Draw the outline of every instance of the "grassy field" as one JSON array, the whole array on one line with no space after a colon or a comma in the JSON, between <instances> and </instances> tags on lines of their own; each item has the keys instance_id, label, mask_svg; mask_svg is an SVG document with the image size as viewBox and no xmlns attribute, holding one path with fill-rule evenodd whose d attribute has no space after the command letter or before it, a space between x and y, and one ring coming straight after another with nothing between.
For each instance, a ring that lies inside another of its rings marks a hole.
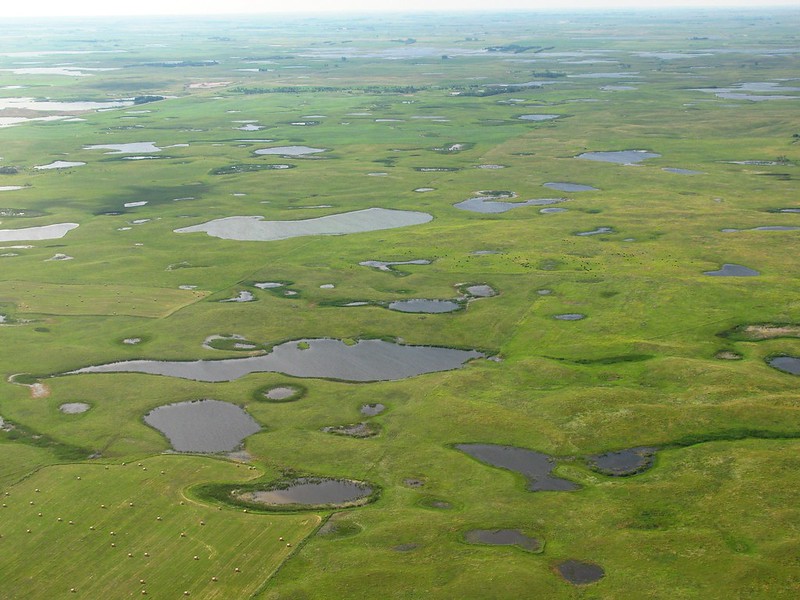
<instances>
[{"instance_id":1,"label":"grassy field","mask_svg":"<svg viewBox=\"0 0 800 600\"><path fill-rule=\"evenodd\" d=\"M0 512L0 598L129 598L145 589L151 597L248 598L795 598L800 592L797 473L800 420L796 377L766 364L775 355L800 356L797 246L800 210L797 188L800 147L797 10L765 12L359 17L324 20L231 19L79 22L67 28L15 21L0 41L0 97L92 102L155 95L165 99L106 111L0 109L0 117L60 115L63 119L0 127L0 230L78 222L62 239L0 242L0 494L9 493ZM230 382L210 383L133 373L58 375L90 365L132 359L197 360L248 356L257 349L203 346L208 337L233 333L263 348L302 338L377 338L484 351L490 356L453 371L367 384L256 373ZM378 501L356 509L259 515L196 499L192 485L274 479L289 474L362 480L381 487ZM169 441L142 418L157 406L209 397L242 406L263 428L244 441L245 456L171 455ZM269 242L235 241L173 230L231 216L261 216L270 221L307 219L375 207L426 212L434 219L422 225L338 236L309 236ZM522 476L475 461L453 445L474 442L511 445L555 456L557 474L581 485L576 492L528 492ZM344 303L457 298L464 284L488 284L498 293L450 314L412 314ZM654 467L632 477L607 477L588 467L589 455L643 446L658 447ZM529 205L493 215L459 210L452 205L491 191L514 192L516 200L564 198L556 214ZM542 542L542 552L465 543L466 530L518 528ZM597 563L606 575L590 585L571 585L557 574L556 565L567 558ZM580 153L639 149L660 154L635 166L575 159ZM362 422L378 424L381 434L364 440L326 433L321 428ZM306 392L294 403L260 401L259 389L301 383ZM257 155L257 149L294 144L327 149L310 157ZM118 153L86 146L152 142L160 151ZM726 263L756 269L756 277L710 277ZM382 273L359 262L431 260ZM556 181L594 186L594 191L562 192L543 185ZM19 71L68 64L86 76ZM63 414L58 407L77 401L90 406L83 414ZM375 402L387 406L379 416L365 417L358 410ZM64 169L35 169L57 160L87 163ZM520 119L521 115L559 115L543 122ZM244 291L252 302L221 302Z\"/></svg>"}]
</instances>

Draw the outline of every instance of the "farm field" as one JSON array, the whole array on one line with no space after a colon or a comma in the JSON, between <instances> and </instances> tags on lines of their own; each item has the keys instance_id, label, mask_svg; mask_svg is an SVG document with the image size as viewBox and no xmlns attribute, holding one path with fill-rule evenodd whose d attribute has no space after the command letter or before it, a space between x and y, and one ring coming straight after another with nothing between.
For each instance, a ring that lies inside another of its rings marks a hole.
<instances>
[{"instance_id":1,"label":"farm field","mask_svg":"<svg viewBox=\"0 0 800 600\"><path fill-rule=\"evenodd\" d=\"M29 20L9 20L0 44L0 599L117 598L461 598L796 598L800 592L800 461L800 264L800 39L797 10L533 13Z\"/></svg>"}]
</instances>

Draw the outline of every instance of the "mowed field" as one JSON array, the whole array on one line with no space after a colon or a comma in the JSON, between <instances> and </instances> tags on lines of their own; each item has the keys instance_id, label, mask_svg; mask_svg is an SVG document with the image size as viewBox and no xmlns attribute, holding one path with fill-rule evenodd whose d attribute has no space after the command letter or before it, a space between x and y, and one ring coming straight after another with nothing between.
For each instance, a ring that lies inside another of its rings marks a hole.
<instances>
[{"instance_id":1,"label":"mowed field","mask_svg":"<svg viewBox=\"0 0 800 600\"><path fill-rule=\"evenodd\" d=\"M0 598L179 598L487 598L795 598L800 592L798 513L798 375L769 366L774 357L799 357L800 99L797 10L762 13L598 14L362 17L343 19L234 19L77 22L68 29L19 21L0 42L0 118L60 117L0 127L0 491ZM214 383L143 373L69 373L84 367L131 360L200 361L262 356L281 344L323 338L453 348L484 353L460 368L389 381L359 382L261 372ZM250 512L198 493L200 484L269 484L295 476L364 481L375 488L374 502L358 508ZM175 454L167 436L143 420L160 405L216 399L242 407L260 427L234 454ZM377 208L430 216L416 225L337 235L307 235L271 241L228 239L177 230L235 216L258 217L272 226ZM529 491L524 475L476 460L455 446L470 443L502 445L546 454L555 476L576 484L574 491ZM621 477L597 469L597 454L652 448L653 462ZM538 550L468 543L466 533L475 530L517 529L539 542ZM442 313L400 313L390 303L409 300L454 301L458 310ZM601 567L602 577L570 583L558 569L568 559ZM109 110L44 105L46 100L69 103L123 100L129 105ZM302 390L293 402L270 401L263 391L285 385ZM378 435L361 438L323 430L361 423ZM77 223L61 237L42 239L41 227ZM746 269L747 276L711 276L726 264ZM491 297L468 296L471 285L490 285ZM454 206L477 197L489 213ZM409 262L382 271L362 261ZM579 158L583 153L623 151L635 154ZM372 417L361 410L379 402L385 409ZM87 408L71 415L61 407L77 403Z\"/></svg>"}]
</instances>

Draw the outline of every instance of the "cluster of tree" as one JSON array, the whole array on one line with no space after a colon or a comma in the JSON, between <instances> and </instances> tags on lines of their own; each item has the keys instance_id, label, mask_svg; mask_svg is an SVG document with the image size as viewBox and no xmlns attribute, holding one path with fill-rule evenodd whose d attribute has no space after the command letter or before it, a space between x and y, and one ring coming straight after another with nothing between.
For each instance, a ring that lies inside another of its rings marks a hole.
<instances>
[{"instance_id":1,"label":"cluster of tree","mask_svg":"<svg viewBox=\"0 0 800 600\"><path fill-rule=\"evenodd\" d=\"M157 95L144 95L140 96L136 96L133 100L134 104L137 105L153 102L159 101L165 99L165 96Z\"/></svg>"}]
</instances>

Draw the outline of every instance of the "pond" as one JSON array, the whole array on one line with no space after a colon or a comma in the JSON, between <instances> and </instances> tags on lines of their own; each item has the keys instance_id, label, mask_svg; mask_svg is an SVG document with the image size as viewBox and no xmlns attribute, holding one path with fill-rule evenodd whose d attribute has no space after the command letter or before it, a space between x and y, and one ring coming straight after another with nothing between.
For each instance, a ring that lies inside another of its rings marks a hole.
<instances>
[{"instance_id":1,"label":"pond","mask_svg":"<svg viewBox=\"0 0 800 600\"><path fill-rule=\"evenodd\" d=\"M358 262L359 265L373 268L382 271L399 273L399 271L391 267L402 265L427 265L431 264L431 261L426 259L412 259L414 260L402 261L383 261L373 260Z\"/></svg>"},{"instance_id":2,"label":"pond","mask_svg":"<svg viewBox=\"0 0 800 600\"><path fill-rule=\"evenodd\" d=\"M464 534L464 538L469 543L475 544L498 545L507 545L518 546L525 550L532 551L536 551L541 548L541 544L537 539L527 536L517 529L506 529L484 530L477 529L468 531Z\"/></svg>"},{"instance_id":3,"label":"pond","mask_svg":"<svg viewBox=\"0 0 800 600\"><path fill-rule=\"evenodd\" d=\"M566 313L564 314L558 314L553 317L558 320L567 321L573 321L585 319L586 315L579 313Z\"/></svg>"},{"instance_id":4,"label":"pond","mask_svg":"<svg viewBox=\"0 0 800 600\"><path fill-rule=\"evenodd\" d=\"M45 165L34 166L34 169L38 170L42 170L63 169L77 167L86 165L86 162L74 161L63 161L59 160Z\"/></svg>"},{"instance_id":5,"label":"pond","mask_svg":"<svg viewBox=\"0 0 800 600\"><path fill-rule=\"evenodd\" d=\"M0 242L19 241L34 241L63 238L68 232L78 227L78 223L61 223L57 224L17 229L0 229Z\"/></svg>"},{"instance_id":6,"label":"pond","mask_svg":"<svg viewBox=\"0 0 800 600\"><path fill-rule=\"evenodd\" d=\"M606 162L625 165L636 164L648 159L657 158L661 156L660 154L644 150L627 150L623 151L588 152L580 154L576 158L595 161Z\"/></svg>"},{"instance_id":7,"label":"pond","mask_svg":"<svg viewBox=\"0 0 800 600\"><path fill-rule=\"evenodd\" d=\"M218 219L188 227L175 229L175 233L189 233L204 232L213 237L229 240L246 241L272 241L312 235L339 235L383 230L422 224L429 222L433 219L432 215L422 212L397 210L378 208L371 208L303 220L265 221L263 216L237 216Z\"/></svg>"},{"instance_id":8,"label":"pond","mask_svg":"<svg viewBox=\"0 0 800 600\"><path fill-rule=\"evenodd\" d=\"M356 481L316 478L297 478L285 487L270 490L245 492L238 497L245 501L260 504L281 506L286 505L297 505L314 506L335 504L339 505L354 503L365 500L373 493L373 489L367 484Z\"/></svg>"},{"instance_id":9,"label":"pond","mask_svg":"<svg viewBox=\"0 0 800 600\"><path fill-rule=\"evenodd\" d=\"M549 182L542 185L548 188L566 192L598 191L598 188L588 185L565 182Z\"/></svg>"},{"instance_id":10,"label":"pond","mask_svg":"<svg viewBox=\"0 0 800 600\"><path fill-rule=\"evenodd\" d=\"M467 294L476 298L486 298L491 297L496 295L497 293L491 286L484 284L478 284L476 285L469 285L464 288Z\"/></svg>"},{"instance_id":11,"label":"pond","mask_svg":"<svg viewBox=\"0 0 800 600\"><path fill-rule=\"evenodd\" d=\"M156 408L145 415L144 420L147 424L163 433L170 442L174 450L181 452L190 452L213 453L231 451L238 447L245 438L261 430L260 425L246 412L236 405L215 400L200 400L170 404Z\"/></svg>"},{"instance_id":12,"label":"pond","mask_svg":"<svg viewBox=\"0 0 800 600\"><path fill-rule=\"evenodd\" d=\"M293 156L303 156L326 152L328 149L321 148L317 148L301 145L294 145L292 146L282 146L259 149L254 152L257 155L270 155Z\"/></svg>"},{"instance_id":13,"label":"pond","mask_svg":"<svg viewBox=\"0 0 800 600\"><path fill-rule=\"evenodd\" d=\"M496 214L503 213L515 208L530 206L542 206L564 202L564 198L554 199L533 199L525 201L513 202L500 201L492 199L491 197L476 197L454 204L454 207L463 210L486 214Z\"/></svg>"},{"instance_id":14,"label":"pond","mask_svg":"<svg viewBox=\"0 0 800 600\"><path fill-rule=\"evenodd\" d=\"M251 291L243 290L239 292L237 296L231 298L220 300L221 302L229 303L227 302L242 303L251 302L255 300L254 296Z\"/></svg>"},{"instance_id":15,"label":"pond","mask_svg":"<svg viewBox=\"0 0 800 600\"><path fill-rule=\"evenodd\" d=\"M302 394L303 390L297 387L286 385L284 386L279 386L273 387L264 391L263 395L265 399L273 401L285 401L297 399Z\"/></svg>"},{"instance_id":16,"label":"pond","mask_svg":"<svg viewBox=\"0 0 800 600\"><path fill-rule=\"evenodd\" d=\"M375 416L381 413L385 410L386 406L378 402L373 404L367 404L363 405L360 409L360 413L365 416Z\"/></svg>"},{"instance_id":17,"label":"pond","mask_svg":"<svg viewBox=\"0 0 800 600\"><path fill-rule=\"evenodd\" d=\"M556 569L563 578L569 582L576 585L584 585L596 582L603 578L605 574L603 568L596 564L571 559L560 562L556 565Z\"/></svg>"},{"instance_id":18,"label":"pond","mask_svg":"<svg viewBox=\"0 0 800 600\"><path fill-rule=\"evenodd\" d=\"M578 232L574 235L581 236L591 236L606 233L612 233L614 232L613 228L609 227L599 227L593 230L582 232Z\"/></svg>"},{"instance_id":19,"label":"pond","mask_svg":"<svg viewBox=\"0 0 800 600\"><path fill-rule=\"evenodd\" d=\"M772 367L784 372L795 375L800 375L800 357L788 356L778 356L769 360L768 363Z\"/></svg>"},{"instance_id":20,"label":"pond","mask_svg":"<svg viewBox=\"0 0 800 600\"><path fill-rule=\"evenodd\" d=\"M571 481L554 476L551 473L556 464L553 458L545 454L522 448L490 444L459 444L454 447L478 460L493 466L510 470L524 475L528 480L527 490L532 491L571 491L579 489L578 485Z\"/></svg>"},{"instance_id":21,"label":"pond","mask_svg":"<svg viewBox=\"0 0 800 600\"><path fill-rule=\"evenodd\" d=\"M627 476L639 473L650 468L653 464L657 448L651 447L636 447L623 450L594 455L587 457L587 461L592 468L603 474L613 476Z\"/></svg>"},{"instance_id":22,"label":"pond","mask_svg":"<svg viewBox=\"0 0 800 600\"><path fill-rule=\"evenodd\" d=\"M396 301L389 303L388 308L396 311L410 313L429 313L431 314L452 312L460 309L462 305L455 301L447 300L412 299L408 300Z\"/></svg>"},{"instance_id":23,"label":"pond","mask_svg":"<svg viewBox=\"0 0 800 600\"><path fill-rule=\"evenodd\" d=\"M551 120L559 118L562 115L544 114L526 114L524 115L519 115L518 119L522 120L538 122Z\"/></svg>"},{"instance_id":24,"label":"pond","mask_svg":"<svg viewBox=\"0 0 800 600\"><path fill-rule=\"evenodd\" d=\"M723 265L721 269L713 271L705 271L704 274L710 276L746 277L759 276L760 272L738 264L729 264L727 263Z\"/></svg>"},{"instance_id":25,"label":"pond","mask_svg":"<svg viewBox=\"0 0 800 600\"><path fill-rule=\"evenodd\" d=\"M160 152L162 149L156 146L154 142L136 142L132 143L112 144L101 144L85 146L83 150L97 150L102 149L111 151L104 154L121 154L125 153L142 154L156 152Z\"/></svg>"},{"instance_id":26,"label":"pond","mask_svg":"<svg viewBox=\"0 0 800 600\"><path fill-rule=\"evenodd\" d=\"M90 409L90 405L85 403L77 402L70 403L65 403L60 405L59 408L60 411L65 414L80 414L85 412Z\"/></svg>"},{"instance_id":27,"label":"pond","mask_svg":"<svg viewBox=\"0 0 800 600\"><path fill-rule=\"evenodd\" d=\"M351 346L340 340L321 338L290 341L276 346L266 355L216 360L179 361L133 360L86 367L64 374L131 372L168 376L199 381L213 382L230 381L258 372L277 372L296 377L311 378L329 378L355 382L397 380L423 374L458 369L471 359L486 357L483 353L473 350L462 350L444 347L403 345L381 340L361 340Z\"/></svg>"}]
</instances>

